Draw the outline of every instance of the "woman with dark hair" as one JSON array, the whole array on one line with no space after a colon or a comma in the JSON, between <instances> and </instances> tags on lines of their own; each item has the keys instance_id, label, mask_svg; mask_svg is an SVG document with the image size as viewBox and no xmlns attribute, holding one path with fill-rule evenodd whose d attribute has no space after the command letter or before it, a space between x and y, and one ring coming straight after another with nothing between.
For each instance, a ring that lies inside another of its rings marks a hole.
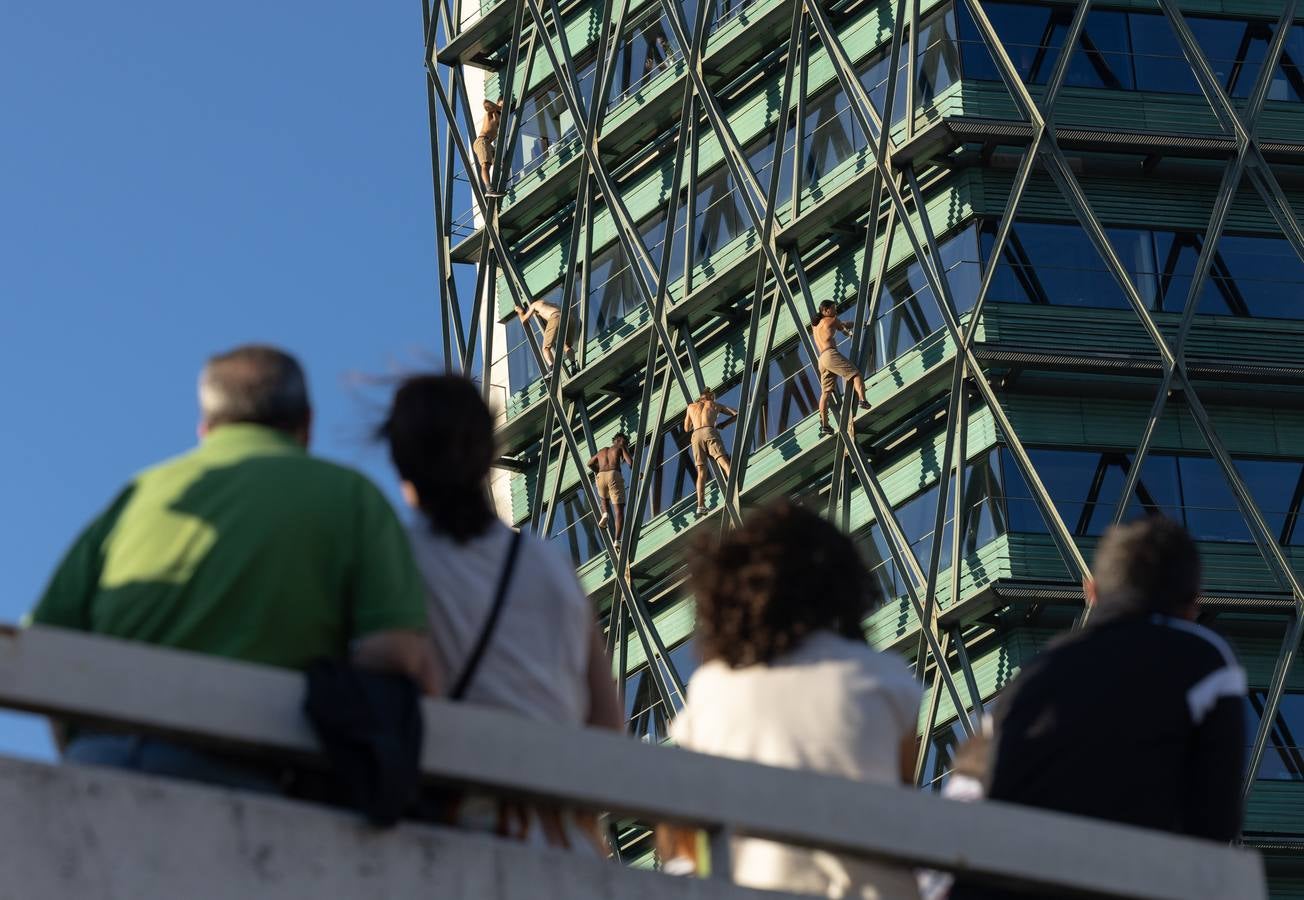
<instances>
[{"instance_id":1,"label":"woman with dark hair","mask_svg":"<svg viewBox=\"0 0 1304 900\"><path fill-rule=\"evenodd\" d=\"M377 434L387 441L405 498L425 520L409 532L414 555L425 582L433 645L445 692L471 703L501 708L537 720L623 729L610 663L588 599L579 587L572 565L541 540L515 532L497 518L491 504L487 480L495 454L492 416L472 382L457 376L421 375L408 378L398 387L389 414ZM474 796L464 798L452 817L459 824L542 843L571 846L576 818L554 809L526 808Z\"/></svg>"},{"instance_id":2,"label":"woman with dark hair","mask_svg":"<svg viewBox=\"0 0 1304 900\"><path fill-rule=\"evenodd\" d=\"M697 639L704 662L689 681L687 703L671 727L671 736L683 748L731 758L878 783L912 783L921 689L902 660L873 651L866 643L860 623L875 598L873 584L850 538L819 516L784 499L758 510L717 545L701 544L692 568L692 585L697 605ZM912 871L759 840L739 838L732 845L733 880L750 887L842 898L918 898ZM666 830L661 845L678 849L686 845L682 832ZM671 870L692 866L680 857Z\"/></svg>"}]
</instances>

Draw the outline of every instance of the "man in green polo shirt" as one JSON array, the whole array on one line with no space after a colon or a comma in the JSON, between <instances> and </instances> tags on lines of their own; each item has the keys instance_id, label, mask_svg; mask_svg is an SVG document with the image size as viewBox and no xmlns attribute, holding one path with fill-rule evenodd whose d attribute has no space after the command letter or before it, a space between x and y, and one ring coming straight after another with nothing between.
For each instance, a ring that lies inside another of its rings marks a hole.
<instances>
[{"instance_id":1,"label":"man in green polo shirt","mask_svg":"<svg viewBox=\"0 0 1304 900\"><path fill-rule=\"evenodd\" d=\"M436 690L427 626L425 594L403 530L385 497L362 474L307 455L311 414L303 371L293 357L273 347L244 346L210 359L199 378L200 446L139 474L82 533L59 566L32 617L32 622L298 670L317 658L350 656L357 665L407 674L431 694ZM171 742L98 732L79 732L64 751L69 760L114 765L249 788L270 788L264 771Z\"/></svg>"}]
</instances>

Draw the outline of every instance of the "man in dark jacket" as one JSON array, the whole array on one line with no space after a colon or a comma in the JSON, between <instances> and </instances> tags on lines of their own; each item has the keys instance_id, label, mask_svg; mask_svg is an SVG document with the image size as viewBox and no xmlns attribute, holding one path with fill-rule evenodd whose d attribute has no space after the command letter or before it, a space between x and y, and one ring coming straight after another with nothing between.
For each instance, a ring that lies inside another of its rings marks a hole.
<instances>
[{"instance_id":1,"label":"man in dark jacket","mask_svg":"<svg viewBox=\"0 0 1304 900\"><path fill-rule=\"evenodd\" d=\"M1182 526L1160 517L1108 529L1097 548L1092 577L1083 584L1093 614L1087 627L1059 640L1033 661L1003 693L997 704L987 796L994 799L1225 842L1238 836L1242 817L1240 786L1245 764L1244 700L1247 680L1225 640L1195 622L1201 568L1196 545ZM994 897L1000 895L957 884L954 898Z\"/></svg>"}]
</instances>

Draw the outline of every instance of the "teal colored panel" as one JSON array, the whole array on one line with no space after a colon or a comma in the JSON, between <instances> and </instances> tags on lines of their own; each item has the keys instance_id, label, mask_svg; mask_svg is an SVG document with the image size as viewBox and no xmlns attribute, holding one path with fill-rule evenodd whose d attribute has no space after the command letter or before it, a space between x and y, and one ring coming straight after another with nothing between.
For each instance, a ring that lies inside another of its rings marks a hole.
<instances>
[{"instance_id":1,"label":"teal colored panel","mask_svg":"<svg viewBox=\"0 0 1304 900\"><path fill-rule=\"evenodd\" d=\"M1024 446L1077 446L1134 450L1150 413L1151 401L1039 396L1015 393L1002 398L1002 406ZM1304 433L1304 411L1283 408L1270 412L1257 407L1206 406L1206 410L1224 446L1232 453L1249 455L1298 457L1304 444L1294 442ZM1184 408L1170 403L1152 441L1152 448L1161 450L1208 452L1203 436ZM1286 323L1273 323L1279 328Z\"/></svg>"},{"instance_id":2,"label":"teal colored panel","mask_svg":"<svg viewBox=\"0 0 1304 900\"><path fill-rule=\"evenodd\" d=\"M1023 666L1036 655L1054 633L1043 629L1020 629L1002 638L995 646L970 655L971 668L980 694L985 703L1014 678ZM941 692L936 720L939 726L957 717L958 713L950 694L944 685L938 685ZM931 683L925 690L920 716L920 731L927 727L926 717L931 698ZM966 705L972 703L963 678L958 670L953 675L962 700Z\"/></svg>"},{"instance_id":3,"label":"teal colored panel","mask_svg":"<svg viewBox=\"0 0 1304 900\"><path fill-rule=\"evenodd\" d=\"M1257 781L1247 804L1244 829L1246 833L1270 833L1276 835L1304 835L1304 782Z\"/></svg>"},{"instance_id":4,"label":"teal colored panel","mask_svg":"<svg viewBox=\"0 0 1304 900\"><path fill-rule=\"evenodd\" d=\"M695 626L695 605L689 597L676 602L668 608L653 614L653 618L657 632L667 649L673 648L692 634ZM627 652L626 673L633 673L646 664L647 658L636 631L631 628L627 638Z\"/></svg>"}]
</instances>

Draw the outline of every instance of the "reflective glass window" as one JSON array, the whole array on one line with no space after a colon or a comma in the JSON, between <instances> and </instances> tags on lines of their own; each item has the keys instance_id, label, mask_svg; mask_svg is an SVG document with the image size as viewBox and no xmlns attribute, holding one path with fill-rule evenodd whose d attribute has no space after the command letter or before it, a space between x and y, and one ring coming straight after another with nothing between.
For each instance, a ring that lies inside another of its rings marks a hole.
<instances>
[{"instance_id":1,"label":"reflective glass window","mask_svg":"<svg viewBox=\"0 0 1304 900\"><path fill-rule=\"evenodd\" d=\"M631 266L622 244L618 241L594 254L589 279L589 319L586 335L590 338L599 336L617 327L630 312L645 303L635 272Z\"/></svg>"},{"instance_id":2,"label":"reflective glass window","mask_svg":"<svg viewBox=\"0 0 1304 900\"><path fill-rule=\"evenodd\" d=\"M1026 84L1044 84L1048 81L1066 37L1074 11L1071 5L1038 6L1016 3L984 3L983 6L1019 75ZM1135 86L1126 13L1094 9L1089 14L1082 36L1070 59L1065 84L1080 86L1131 90ZM959 14L964 69L967 77L983 80L1001 81L1000 74L966 6L962 2Z\"/></svg>"},{"instance_id":3,"label":"reflective glass window","mask_svg":"<svg viewBox=\"0 0 1304 900\"><path fill-rule=\"evenodd\" d=\"M1290 781L1304 781L1304 694L1288 690L1282 695L1261 764L1256 775L1259 780ZM1267 690L1257 689L1250 692L1246 702L1246 722L1247 756L1260 725L1267 699Z\"/></svg>"},{"instance_id":4,"label":"reflective glass window","mask_svg":"<svg viewBox=\"0 0 1304 900\"><path fill-rule=\"evenodd\" d=\"M840 89L823 91L807 104L804 129L805 138L803 151L804 185L807 189L819 186L819 180L852 154L856 146L852 135L859 136L847 98Z\"/></svg>"},{"instance_id":5,"label":"reflective glass window","mask_svg":"<svg viewBox=\"0 0 1304 900\"><path fill-rule=\"evenodd\" d=\"M1179 457L1179 464L1186 526L1196 540L1221 541L1250 541L1251 537L1229 485L1215 460L1205 457Z\"/></svg>"},{"instance_id":6,"label":"reflective glass window","mask_svg":"<svg viewBox=\"0 0 1304 900\"><path fill-rule=\"evenodd\" d=\"M678 55L672 32L658 16L645 20L628 32L615 56L608 102L613 105L628 95L644 87L659 73L666 70Z\"/></svg>"},{"instance_id":7,"label":"reflective glass window","mask_svg":"<svg viewBox=\"0 0 1304 900\"><path fill-rule=\"evenodd\" d=\"M1063 223L1037 223L1020 221L1012 228L994 277L988 300L999 302L1020 302L1091 307L1130 308L1126 298L1113 275L1109 272L1095 247L1079 225ZM984 258L988 257L995 241L995 222L988 222L984 228ZM1118 232L1110 229L1107 234L1118 248Z\"/></svg>"},{"instance_id":8,"label":"reflective glass window","mask_svg":"<svg viewBox=\"0 0 1304 900\"><path fill-rule=\"evenodd\" d=\"M1304 265L1286 240L1252 236L1224 235L1219 242L1211 276L1212 283L1207 286L1201 298L1200 312L1271 318L1304 318Z\"/></svg>"},{"instance_id":9,"label":"reflective glass window","mask_svg":"<svg viewBox=\"0 0 1304 900\"><path fill-rule=\"evenodd\" d=\"M1231 96L1241 98L1249 96L1264 60L1272 29L1269 22L1211 18L1188 17L1187 21L1222 86Z\"/></svg>"},{"instance_id":10,"label":"reflective glass window","mask_svg":"<svg viewBox=\"0 0 1304 900\"><path fill-rule=\"evenodd\" d=\"M948 87L960 77L959 49L954 11L949 8L924 20L920 29L919 49L916 54L916 103L922 105L930 104ZM902 118L904 103L894 107L898 111L894 119ZM881 90L886 91L886 84Z\"/></svg>"},{"instance_id":11,"label":"reflective glass window","mask_svg":"<svg viewBox=\"0 0 1304 900\"><path fill-rule=\"evenodd\" d=\"M1070 533L1078 536L1099 535L1111 523L1131 462L1131 455L1116 451L1100 452L1033 448L1027 451L1033 465ZM1163 514L1181 520L1181 495L1176 464L1174 457L1151 453L1145 461L1141 476L1123 517L1125 522L1151 514ZM1009 451L1002 454L1010 531L1045 533L1048 529L1018 466Z\"/></svg>"},{"instance_id":12,"label":"reflective glass window","mask_svg":"<svg viewBox=\"0 0 1304 900\"><path fill-rule=\"evenodd\" d=\"M935 332L944 327L945 322L922 265L915 261L888 277L875 324L875 369L888 364ZM967 228L943 242L939 249L943 272L957 313L961 314L972 308L981 279L976 231L972 228Z\"/></svg>"},{"instance_id":13,"label":"reflective glass window","mask_svg":"<svg viewBox=\"0 0 1304 900\"><path fill-rule=\"evenodd\" d=\"M1038 6L1027 4L983 2L983 7L1020 77L1028 84L1044 83L1048 79L1072 18L1072 9L1067 6ZM971 16L967 2L961 0L957 4L964 73L967 77L980 80L1001 81L1001 77Z\"/></svg>"},{"instance_id":14,"label":"reflective glass window","mask_svg":"<svg viewBox=\"0 0 1304 900\"><path fill-rule=\"evenodd\" d=\"M726 165L721 165L698 180L699 193L695 221L695 263L699 265L708 264L713 255L749 228L746 211L732 176Z\"/></svg>"},{"instance_id":15,"label":"reflective glass window","mask_svg":"<svg viewBox=\"0 0 1304 900\"><path fill-rule=\"evenodd\" d=\"M1187 94L1200 94L1199 86L1183 54L1172 27L1165 16L1135 14L1130 16L1131 35L1133 44L1136 85L1137 90ZM1187 22L1195 22L1190 16Z\"/></svg>"},{"instance_id":16,"label":"reflective glass window","mask_svg":"<svg viewBox=\"0 0 1304 900\"><path fill-rule=\"evenodd\" d=\"M651 743L661 743L667 739L670 713L656 683L656 679L648 665L644 666L627 677L626 683L625 710L629 733L641 740ZM690 638L669 650L669 657L681 681L686 684L699 664L695 642ZM637 639L631 635L631 640Z\"/></svg>"},{"instance_id":17,"label":"reflective glass window","mask_svg":"<svg viewBox=\"0 0 1304 900\"><path fill-rule=\"evenodd\" d=\"M595 524L592 512L588 509L580 492L575 490L559 498L548 537L550 541L564 545L577 567L601 552L602 546Z\"/></svg>"},{"instance_id":18,"label":"reflective glass window","mask_svg":"<svg viewBox=\"0 0 1304 900\"><path fill-rule=\"evenodd\" d=\"M1290 544L1304 536L1294 534L1302 529L1294 527L1299 513L1302 468L1301 463L1295 461L1235 459L1236 469L1259 508L1271 533L1283 544Z\"/></svg>"},{"instance_id":19,"label":"reflective glass window","mask_svg":"<svg viewBox=\"0 0 1304 900\"><path fill-rule=\"evenodd\" d=\"M1005 518L1001 505L1002 490L996 450L970 462L966 468L964 503L966 510L965 529L961 537L963 553L970 554L1005 532ZM935 483L895 508L894 513L897 523L910 546L920 567L926 571L931 557L939 486ZM906 587L894 563L879 525L875 522L858 541L884 592L885 599L891 600L905 595ZM951 566L955 482L953 476L949 481L941 547L939 551L939 571Z\"/></svg>"}]
</instances>

